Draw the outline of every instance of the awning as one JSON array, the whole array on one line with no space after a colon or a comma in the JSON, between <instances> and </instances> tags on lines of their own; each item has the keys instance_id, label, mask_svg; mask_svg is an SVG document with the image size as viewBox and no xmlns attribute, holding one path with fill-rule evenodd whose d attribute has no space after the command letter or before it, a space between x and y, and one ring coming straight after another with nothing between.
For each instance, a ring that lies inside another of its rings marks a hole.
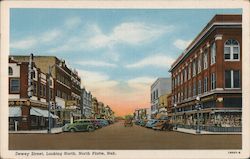
<instances>
[{"instance_id":1,"label":"awning","mask_svg":"<svg viewBox=\"0 0 250 159\"><path fill-rule=\"evenodd\" d=\"M48 110L43 110L38 108L32 107L31 107L30 111L30 115L40 116L44 117L48 117ZM50 116L53 118L60 118L58 116L51 113L50 112Z\"/></svg>"},{"instance_id":2,"label":"awning","mask_svg":"<svg viewBox=\"0 0 250 159\"><path fill-rule=\"evenodd\" d=\"M12 106L14 107L9 107L9 117L18 117L22 116L21 113L21 107L19 106Z\"/></svg>"}]
</instances>

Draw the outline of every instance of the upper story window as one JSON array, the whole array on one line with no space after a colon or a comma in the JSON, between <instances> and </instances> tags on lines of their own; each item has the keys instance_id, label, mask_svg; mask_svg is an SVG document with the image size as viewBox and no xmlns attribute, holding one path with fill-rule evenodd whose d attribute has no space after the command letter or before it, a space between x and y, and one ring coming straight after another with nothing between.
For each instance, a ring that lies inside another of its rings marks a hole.
<instances>
[{"instance_id":1,"label":"upper story window","mask_svg":"<svg viewBox=\"0 0 250 159\"><path fill-rule=\"evenodd\" d=\"M216 87L216 77L215 73L212 73L211 76L211 90L215 89Z\"/></svg>"},{"instance_id":2,"label":"upper story window","mask_svg":"<svg viewBox=\"0 0 250 159\"><path fill-rule=\"evenodd\" d=\"M196 81L194 81L193 84L193 96L196 96Z\"/></svg>"},{"instance_id":3,"label":"upper story window","mask_svg":"<svg viewBox=\"0 0 250 159\"><path fill-rule=\"evenodd\" d=\"M204 92L207 92L208 90L208 77L205 77L204 80Z\"/></svg>"},{"instance_id":4,"label":"upper story window","mask_svg":"<svg viewBox=\"0 0 250 159\"><path fill-rule=\"evenodd\" d=\"M214 42L211 47L211 65L215 63L216 61L216 46Z\"/></svg>"},{"instance_id":5,"label":"upper story window","mask_svg":"<svg viewBox=\"0 0 250 159\"><path fill-rule=\"evenodd\" d=\"M187 79L187 71L185 67L183 74L184 74L184 83Z\"/></svg>"},{"instance_id":6,"label":"upper story window","mask_svg":"<svg viewBox=\"0 0 250 159\"><path fill-rule=\"evenodd\" d=\"M238 70L225 70L225 88L240 88L240 71Z\"/></svg>"},{"instance_id":7,"label":"upper story window","mask_svg":"<svg viewBox=\"0 0 250 159\"><path fill-rule=\"evenodd\" d=\"M201 80L199 80L198 83L198 94L201 94L202 92L202 87Z\"/></svg>"},{"instance_id":8,"label":"upper story window","mask_svg":"<svg viewBox=\"0 0 250 159\"><path fill-rule=\"evenodd\" d=\"M228 40L227 40L224 45L224 58L226 61L235 60L239 60L240 58L240 49L239 44L236 40L232 39Z\"/></svg>"},{"instance_id":9,"label":"upper story window","mask_svg":"<svg viewBox=\"0 0 250 159\"><path fill-rule=\"evenodd\" d=\"M9 67L8 69L9 75L13 75L13 71L12 67Z\"/></svg>"},{"instance_id":10,"label":"upper story window","mask_svg":"<svg viewBox=\"0 0 250 159\"><path fill-rule=\"evenodd\" d=\"M193 64L193 76L197 75L196 74L196 61L194 59Z\"/></svg>"},{"instance_id":11,"label":"upper story window","mask_svg":"<svg viewBox=\"0 0 250 159\"><path fill-rule=\"evenodd\" d=\"M200 73L202 69L202 63L201 65L202 61L202 56L201 54L198 58L198 73Z\"/></svg>"},{"instance_id":12,"label":"upper story window","mask_svg":"<svg viewBox=\"0 0 250 159\"><path fill-rule=\"evenodd\" d=\"M20 79L10 79L10 93L18 93L20 90Z\"/></svg>"},{"instance_id":13,"label":"upper story window","mask_svg":"<svg viewBox=\"0 0 250 159\"><path fill-rule=\"evenodd\" d=\"M191 77L191 64L189 64L188 67L188 81Z\"/></svg>"},{"instance_id":14,"label":"upper story window","mask_svg":"<svg viewBox=\"0 0 250 159\"><path fill-rule=\"evenodd\" d=\"M208 65L208 55L207 50L205 50L203 58L203 66L204 70L207 69Z\"/></svg>"}]
</instances>

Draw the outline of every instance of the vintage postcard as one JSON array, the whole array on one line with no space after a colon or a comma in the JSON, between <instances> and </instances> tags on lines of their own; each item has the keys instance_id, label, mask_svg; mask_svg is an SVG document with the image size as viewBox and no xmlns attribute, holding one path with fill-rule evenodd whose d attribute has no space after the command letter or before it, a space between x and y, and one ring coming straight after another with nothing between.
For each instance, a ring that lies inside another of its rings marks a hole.
<instances>
[{"instance_id":1,"label":"vintage postcard","mask_svg":"<svg viewBox=\"0 0 250 159\"><path fill-rule=\"evenodd\" d=\"M1 158L159 158L250 158L249 125L249 88L250 84L249 75L250 71L249 64L250 60L249 43L249 9L250 3L246 1L173 1L138 1L1 1L1 8Z\"/></svg>"}]
</instances>

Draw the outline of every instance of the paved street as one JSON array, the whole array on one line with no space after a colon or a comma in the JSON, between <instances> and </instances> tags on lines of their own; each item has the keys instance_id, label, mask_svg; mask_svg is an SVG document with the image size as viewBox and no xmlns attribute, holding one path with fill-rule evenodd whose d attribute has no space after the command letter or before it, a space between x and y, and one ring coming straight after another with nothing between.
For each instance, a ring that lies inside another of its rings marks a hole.
<instances>
[{"instance_id":1,"label":"paved street","mask_svg":"<svg viewBox=\"0 0 250 159\"><path fill-rule=\"evenodd\" d=\"M176 132L160 131L156 131L142 127L134 125L133 127L124 127L122 122L119 122L112 125L102 128L90 133L88 132L65 133L55 134L9 134L9 150L27 150L31 149L38 150L54 149L52 150L87 149L241 149L241 135L195 135Z\"/></svg>"}]
</instances>

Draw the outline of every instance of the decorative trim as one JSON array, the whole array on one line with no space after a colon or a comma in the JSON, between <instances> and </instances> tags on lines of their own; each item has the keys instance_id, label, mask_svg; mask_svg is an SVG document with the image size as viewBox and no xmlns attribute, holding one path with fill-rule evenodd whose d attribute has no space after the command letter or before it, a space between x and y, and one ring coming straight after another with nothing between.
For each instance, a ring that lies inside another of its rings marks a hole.
<instances>
[{"instance_id":1,"label":"decorative trim","mask_svg":"<svg viewBox=\"0 0 250 159\"><path fill-rule=\"evenodd\" d=\"M222 34L219 34L215 35L215 41L220 40L222 40L222 36L224 36Z\"/></svg>"}]
</instances>

